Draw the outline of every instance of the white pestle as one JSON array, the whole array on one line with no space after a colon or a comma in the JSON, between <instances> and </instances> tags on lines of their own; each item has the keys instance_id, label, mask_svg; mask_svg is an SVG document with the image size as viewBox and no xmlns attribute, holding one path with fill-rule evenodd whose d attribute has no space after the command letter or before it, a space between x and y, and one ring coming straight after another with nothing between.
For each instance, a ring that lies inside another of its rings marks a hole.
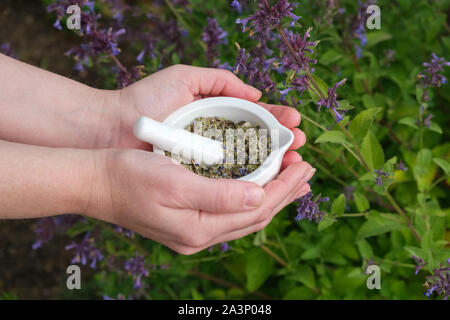
<instances>
[{"instance_id":1,"label":"white pestle","mask_svg":"<svg viewBox=\"0 0 450 320\"><path fill-rule=\"evenodd\" d=\"M201 162L208 166L216 164L222 163L224 155L222 142L211 139L195 134L183 129L170 126L147 117L141 116L136 122L134 126L134 135L141 140L151 144L155 147L179 156L185 159Z\"/></svg>"}]
</instances>

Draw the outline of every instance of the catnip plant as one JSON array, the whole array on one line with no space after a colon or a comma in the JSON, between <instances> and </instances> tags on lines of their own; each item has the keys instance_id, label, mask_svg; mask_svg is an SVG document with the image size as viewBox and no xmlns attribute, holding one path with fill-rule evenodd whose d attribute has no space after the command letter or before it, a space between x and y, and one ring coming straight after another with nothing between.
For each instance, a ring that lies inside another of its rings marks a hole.
<instances>
[{"instance_id":1,"label":"catnip plant","mask_svg":"<svg viewBox=\"0 0 450 320\"><path fill-rule=\"evenodd\" d=\"M286 208L264 229L253 235L227 243L221 243L192 256L177 255L161 245L118 226L70 215L41 219L36 223L34 250L41 250L59 234L68 234L74 240L64 248L74 254L72 262L96 270L90 281L95 284L97 297L108 299L216 298L309 299L395 299L448 298L450 273L448 182L450 171L450 144L445 130L449 125L448 108L450 97L447 82L450 46L445 10L450 6L449 2L407 1L345 1L331 0L295 2L286 0L238 0L228 1L176 0L142 1L132 5L124 0L58 0L46 1L50 24L64 32L75 32L80 42L65 54L74 60L74 71L103 78L104 88L123 88L143 77L173 64L181 63L227 69L262 91L264 101L284 104L297 109L302 115L301 127L309 141L297 152L319 170L311 183L312 191ZM69 4L78 4L82 9L81 30L65 31L66 9ZM383 13L382 30L367 30L367 7L374 4L379 5ZM382 289L373 291L367 288L365 270L372 264L380 266ZM8 44L2 44L0 51L10 55L14 53Z\"/></svg>"}]
</instances>

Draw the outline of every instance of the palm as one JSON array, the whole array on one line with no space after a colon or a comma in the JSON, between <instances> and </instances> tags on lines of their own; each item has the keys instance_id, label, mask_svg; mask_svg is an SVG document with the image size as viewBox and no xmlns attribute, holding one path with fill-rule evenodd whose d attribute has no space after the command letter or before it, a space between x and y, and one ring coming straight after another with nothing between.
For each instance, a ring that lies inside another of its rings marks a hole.
<instances>
[{"instance_id":1,"label":"palm","mask_svg":"<svg viewBox=\"0 0 450 320\"><path fill-rule=\"evenodd\" d=\"M177 65L158 72L136 83L125 89L125 96L131 103L135 112L133 122L142 114L158 121L162 121L179 108L195 100L208 96L231 96L255 102L259 100L261 94L255 89L245 84L231 73L225 70L190 67ZM300 121L299 113L294 108L258 103L267 109L285 126L292 129L295 135L294 141L290 149L295 150L304 144L306 139L304 134L297 127ZM131 135L124 135L120 142L121 147L151 150L151 146L138 140ZM300 156L295 152L287 152L284 158L283 167L300 160Z\"/></svg>"}]
</instances>

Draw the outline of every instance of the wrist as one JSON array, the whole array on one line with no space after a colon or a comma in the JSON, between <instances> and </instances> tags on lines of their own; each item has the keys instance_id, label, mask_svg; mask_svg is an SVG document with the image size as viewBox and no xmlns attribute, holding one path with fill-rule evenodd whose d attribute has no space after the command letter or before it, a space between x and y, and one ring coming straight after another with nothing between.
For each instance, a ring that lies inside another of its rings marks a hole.
<instances>
[{"instance_id":1,"label":"wrist","mask_svg":"<svg viewBox=\"0 0 450 320\"><path fill-rule=\"evenodd\" d=\"M85 177L84 186L78 194L78 213L85 216L105 221L111 222L111 215L113 210L112 199L112 194L110 178L108 166L108 158L110 158L110 154L117 152L117 150L111 149L96 149L94 150L85 150L86 152L87 173Z\"/></svg>"},{"instance_id":2,"label":"wrist","mask_svg":"<svg viewBox=\"0 0 450 320\"><path fill-rule=\"evenodd\" d=\"M102 102L98 104L101 110L107 110L108 115L104 117L102 122L99 127L102 132L98 133L97 137L101 136L103 140L101 144L97 144L97 148L131 148L139 146L139 141L133 136L133 127L135 122L138 118L139 114L136 109L133 100L130 96L128 91L124 89L119 90L98 90L99 99Z\"/></svg>"}]
</instances>

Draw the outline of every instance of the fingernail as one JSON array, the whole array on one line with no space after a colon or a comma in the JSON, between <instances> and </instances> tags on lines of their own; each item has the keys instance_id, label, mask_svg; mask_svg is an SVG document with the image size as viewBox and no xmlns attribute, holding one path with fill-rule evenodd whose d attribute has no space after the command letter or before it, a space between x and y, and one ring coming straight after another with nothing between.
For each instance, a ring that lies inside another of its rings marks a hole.
<instances>
[{"instance_id":1,"label":"fingernail","mask_svg":"<svg viewBox=\"0 0 450 320\"><path fill-rule=\"evenodd\" d=\"M312 170L311 168L307 174L306 174L304 179L306 180L304 181L309 181L313 176L316 171L316 168L312 168Z\"/></svg>"},{"instance_id":2,"label":"fingernail","mask_svg":"<svg viewBox=\"0 0 450 320\"><path fill-rule=\"evenodd\" d=\"M259 207L262 203L263 202L265 197L265 193L263 189L258 187L253 187L255 188L249 188L245 190L245 205L251 207Z\"/></svg>"}]
</instances>

